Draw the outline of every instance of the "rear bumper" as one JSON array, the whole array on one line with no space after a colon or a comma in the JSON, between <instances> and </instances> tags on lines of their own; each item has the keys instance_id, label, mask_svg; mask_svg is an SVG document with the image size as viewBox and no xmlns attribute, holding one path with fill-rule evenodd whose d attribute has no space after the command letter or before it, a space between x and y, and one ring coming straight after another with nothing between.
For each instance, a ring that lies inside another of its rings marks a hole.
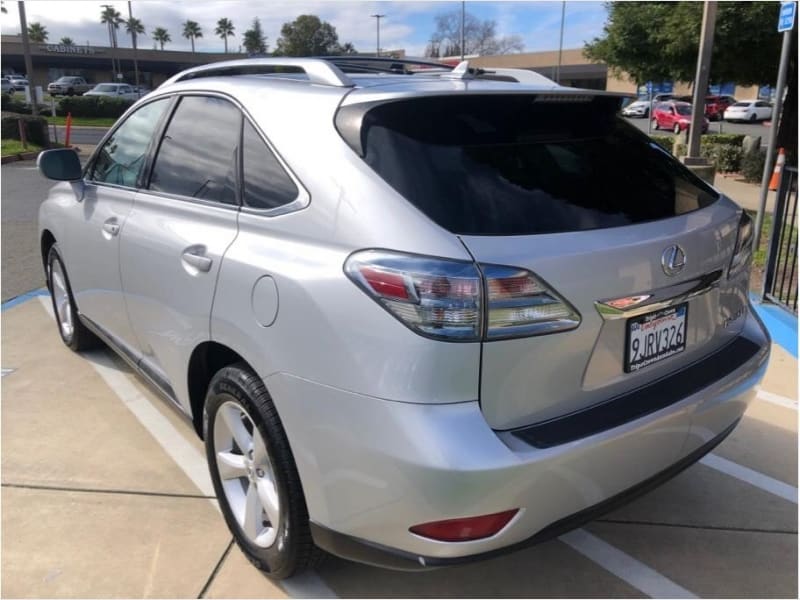
<instances>
[{"instance_id":1,"label":"rear bumper","mask_svg":"<svg viewBox=\"0 0 800 600\"><path fill-rule=\"evenodd\" d=\"M285 425L302 482L317 544L336 554L362 562L403 569L441 566L490 556L551 538L596 516L668 479L703 456L730 432L743 414L764 371L769 352L769 340L759 320L749 313L741 334L757 351L708 385L644 416L548 448L537 448L510 432L497 432L488 427L477 402L432 405L394 402L363 396L280 373L264 379ZM515 508L520 511L505 528L490 538L466 542L439 542L411 534L408 527L425 522L495 513Z\"/></svg>"}]
</instances>

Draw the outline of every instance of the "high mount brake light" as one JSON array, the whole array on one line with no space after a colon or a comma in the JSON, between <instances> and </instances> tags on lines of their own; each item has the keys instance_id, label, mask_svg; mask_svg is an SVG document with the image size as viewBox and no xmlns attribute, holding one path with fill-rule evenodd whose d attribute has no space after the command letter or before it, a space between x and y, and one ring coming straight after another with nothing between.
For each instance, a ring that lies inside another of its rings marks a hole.
<instances>
[{"instance_id":1,"label":"high mount brake light","mask_svg":"<svg viewBox=\"0 0 800 600\"><path fill-rule=\"evenodd\" d=\"M749 269L752 256L753 228L753 221L745 211L742 211L738 227L736 244L728 271L728 278L733 277L745 269Z\"/></svg>"},{"instance_id":2,"label":"high mount brake light","mask_svg":"<svg viewBox=\"0 0 800 600\"><path fill-rule=\"evenodd\" d=\"M348 277L401 322L422 335L452 341L476 341L537 335L576 328L580 322L580 315L567 302L529 271L519 268L480 264L480 271L474 263L378 250L367 250L352 254L345 263L344 270Z\"/></svg>"}]
</instances>

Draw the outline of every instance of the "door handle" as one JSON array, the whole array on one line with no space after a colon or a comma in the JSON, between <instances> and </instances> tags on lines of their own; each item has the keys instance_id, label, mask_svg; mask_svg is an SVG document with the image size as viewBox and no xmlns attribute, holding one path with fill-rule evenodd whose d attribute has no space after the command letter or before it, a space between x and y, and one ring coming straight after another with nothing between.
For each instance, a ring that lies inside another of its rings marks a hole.
<instances>
[{"instance_id":1,"label":"door handle","mask_svg":"<svg viewBox=\"0 0 800 600\"><path fill-rule=\"evenodd\" d=\"M108 220L103 223L103 230L112 236L116 236L120 230L120 226L117 222L116 218L112 217L112 218Z\"/></svg>"},{"instance_id":2,"label":"door handle","mask_svg":"<svg viewBox=\"0 0 800 600\"><path fill-rule=\"evenodd\" d=\"M186 249L182 254L182 260L187 264L202 272L207 272L210 270L213 263L213 259L205 255L206 249L204 246L193 246Z\"/></svg>"}]
</instances>

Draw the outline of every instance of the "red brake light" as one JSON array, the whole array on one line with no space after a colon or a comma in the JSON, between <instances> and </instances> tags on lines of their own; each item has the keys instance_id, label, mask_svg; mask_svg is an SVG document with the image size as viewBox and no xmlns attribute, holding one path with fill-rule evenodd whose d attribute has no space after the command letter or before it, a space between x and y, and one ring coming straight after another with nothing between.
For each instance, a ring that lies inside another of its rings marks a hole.
<instances>
[{"instance_id":1,"label":"red brake light","mask_svg":"<svg viewBox=\"0 0 800 600\"><path fill-rule=\"evenodd\" d=\"M504 528L519 511L519 509L513 509L508 511L475 517L452 519L421 524L410 527L409 531L418 535L435 540L451 542L475 540L490 537Z\"/></svg>"},{"instance_id":2,"label":"red brake light","mask_svg":"<svg viewBox=\"0 0 800 600\"><path fill-rule=\"evenodd\" d=\"M359 270L364 279L369 285L373 291L382 296L397 299L409 300L409 295L404 276L396 273L393 273L366 265L361 265Z\"/></svg>"}]
</instances>

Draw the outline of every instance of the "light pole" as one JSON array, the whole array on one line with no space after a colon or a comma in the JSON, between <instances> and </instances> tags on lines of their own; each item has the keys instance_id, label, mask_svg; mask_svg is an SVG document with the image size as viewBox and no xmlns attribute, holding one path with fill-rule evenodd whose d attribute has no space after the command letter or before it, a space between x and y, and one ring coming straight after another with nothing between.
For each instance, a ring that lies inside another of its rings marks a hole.
<instances>
[{"instance_id":1,"label":"light pole","mask_svg":"<svg viewBox=\"0 0 800 600\"><path fill-rule=\"evenodd\" d=\"M465 56L465 0L462 0L461 13L460 41L461 56L461 60L463 63Z\"/></svg>"},{"instance_id":2,"label":"light pole","mask_svg":"<svg viewBox=\"0 0 800 600\"><path fill-rule=\"evenodd\" d=\"M377 39L376 44L376 56L379 57L380 55L380 19L387 16L384 14L374 14L370 16L376 19L376 35Z\"/></svg>"},{"instance_id":3,"label":"light pole","mask_svg":"<svg viewBox=\"0 0 800 600\"><path fill-rule=\"evenodd\" d=\"M560 36L557 65L556 72L556 83L560 83L560 71L562 59L563 39L564 35L565 17L566 0L562 0L562 10L561 19Z\"/></svg>"}]
</instances>

